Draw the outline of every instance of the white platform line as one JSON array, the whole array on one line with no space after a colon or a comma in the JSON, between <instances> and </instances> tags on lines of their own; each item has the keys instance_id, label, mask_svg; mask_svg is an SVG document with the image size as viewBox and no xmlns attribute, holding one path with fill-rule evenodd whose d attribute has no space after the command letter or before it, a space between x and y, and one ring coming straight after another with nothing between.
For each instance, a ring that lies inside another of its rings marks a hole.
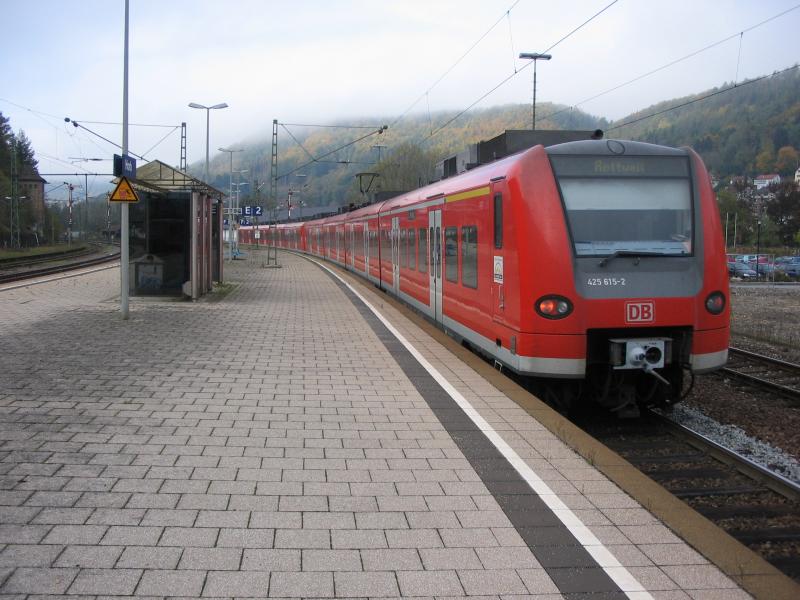
<instances>
[{"instance_id":1,"label":"white platform line","mask_svg":"<svg viewBox=\"0 0 800 600\"><path fill-rule=\"evenodd\" d=\"M378 310L346 281L336 273L325 265L313 260L317 264L333 275L361 300L429 373L462 409L503 455L571 533L606 573L631 600L653 600L652 596L638 581L613 555L549 487L505 441L465 398Z\"/></svg>"}]
</instances>

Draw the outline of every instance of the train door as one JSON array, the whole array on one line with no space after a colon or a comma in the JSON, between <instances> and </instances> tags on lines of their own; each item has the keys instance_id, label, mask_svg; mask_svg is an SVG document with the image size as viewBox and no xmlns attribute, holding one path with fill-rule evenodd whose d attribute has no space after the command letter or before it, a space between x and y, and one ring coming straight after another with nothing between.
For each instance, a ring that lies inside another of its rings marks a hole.
<instances>
[{"instance_id":1,"label":"train door","mask_svg":"<svg viewBox=\"0 0 800 600\"><path fill-rule=\"evenodd\" d=\"M493 226L492 263L493 268L492 291L492 315L494 321L501 323L506 322L505 301L505 283L504 278L505 274L503 232L504 228L503 215L503 194L497 190L493 195L492 207L493 217Z\"/></svg>"},{"instance_id":2,"label":"train door","mask_svg":"<svg viewBox=\"0 0 800 600\"><path fill-rule=\"evenodd\" d=\"M356 243L355 239L357 234L355 233L356 227L354 224L350 224L350 242L349 246L350 252L350 264L352 269L355 270Z\"/></svg>"},{"instance_id":3,"label":"train door","mask_svg":"<svg viewBox=\"0 0 800 600\"><path fill-rule=\"evenodd\" d=\"M364 221L363 236L363 243L364 265L364 270L366 275L369 276L369 266L370 262L369 247L369 230L368 221Z\"/></svg>"},{"instance_id":4,"label":"train door","mask_svg":"<svg viewBox=\"0 0 800 600\"><path fill-rule=\"evenodd\" d=\"M430 300L431 314L438 322L442 322L442 279L441 256L441 210L429 210L429 233L428 238L430 262L429 261L430 295Z\"/></svg>"},{"instance_id":5,"label":"train door","mask_svg":"<svg viewBox=\"0 0 800 600\"><path fill-rule=\"evenodd\" d=\"M400 244L399 227L399 217L392 217L392 226L390 238L391 244L392 278L392 288L395 294L399 293L400 282L399 263L399 248Z\"/></svg>"}]
</instances>

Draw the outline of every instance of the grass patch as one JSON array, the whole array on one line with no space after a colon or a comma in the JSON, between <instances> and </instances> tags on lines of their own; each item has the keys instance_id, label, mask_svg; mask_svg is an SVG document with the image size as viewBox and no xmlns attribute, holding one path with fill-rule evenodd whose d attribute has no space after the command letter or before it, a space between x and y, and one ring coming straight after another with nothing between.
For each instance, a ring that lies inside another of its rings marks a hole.
<instances>
[{"instance_id":1,"label":"grass patch","mask_svg":"<svg viewBox=\"0 0 800 600\"><path fill-rule=\"evenodd\" d=\"M218 302L223 300L230 294L238 288L240 284L228 282L215 282L213 284L212 291L207 294L202 298L209 302Z\"/></svg>"}]
</instances>

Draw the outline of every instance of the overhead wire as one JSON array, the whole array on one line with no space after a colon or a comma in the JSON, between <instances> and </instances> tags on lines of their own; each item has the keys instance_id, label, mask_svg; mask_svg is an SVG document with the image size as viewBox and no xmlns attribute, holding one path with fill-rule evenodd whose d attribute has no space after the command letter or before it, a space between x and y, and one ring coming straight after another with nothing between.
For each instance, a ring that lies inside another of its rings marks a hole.
<instances>
[{"instance_id":1,"label":"overhead wire","mask_svg":"<svg viewBox=\"0 0 800 600\"><path fill-rule=\"evenodd\" d=\"M280 175L276 175L275 179L278 180L294 173L312 164L343 149L358 143L376 134L381 135L389 126L382 126L377 129L357 139L347 143L319 156L314 160L301 165L287 172Z\"/></svg>"},{"instance_id":2,"label":"overhead wire","mask_svg":"<svg viewBox=\"0 0 800 600\"><path fill-rule=\"evenodd\" d=\"M767 75L766 75L724 88L702 96L682 103L669 108L622 123L609 128L605 131L612 131L670 112L715 96L739 89L757 82L800 68L800 65L795 65Z\"/></svg>"},{"instance_id":3,"label":"overhead wire","mask_svg":"<svg viewBox=\"0 0 800 600\"><path fill-rule=\"evenodd\" d=\"M500 17L497 21L488 28L467 50L422 94L399 116L389 126L393 126L398 122L407 114L424 98L467 56L471 53L474 48L478 46L483 39L517 6L521 0L516 0Z\"/></svg>"},{"instance_id":4,"label":"overhead wire","mask_svg":"<svg viewBox=\"0 0 800 600\"><path fill-rule=\"evenodd\" d=\"M667 63L606 90L574 104L570 107L560 109L542 117L542 119L548 119L579 106L615 91L682 62L725 43L735 38L760 27L799 8L800 8L800 3L771 17L753 25L737 33L735 33ZM737 80L738 78L738 63L737 65Z\"/></svg>"},{"instance_id":5,"label":"overhead wire","mask_svg":"<svg viewBox=\"0 0 800 600\"><path fill-rule=\"evenodd\" d=\"M503 85L530 66L535 61L531 61L509 75L492 88L435 130L428 136L422 140L422 144L426 142L442 131L464 114ZM618 2L620 0L614 0L566 35L543 51L543 54L551 50L573 35Z\"/></svg>"}]
</instances>

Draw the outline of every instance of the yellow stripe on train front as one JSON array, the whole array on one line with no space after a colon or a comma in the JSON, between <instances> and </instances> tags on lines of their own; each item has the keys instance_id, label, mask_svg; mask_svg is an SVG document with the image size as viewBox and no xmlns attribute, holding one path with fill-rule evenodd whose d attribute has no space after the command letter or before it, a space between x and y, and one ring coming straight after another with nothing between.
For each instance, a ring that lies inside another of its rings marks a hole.
<instances>
[{"instance_id":1,"label":"yellow stripe on train front","mask_svg":"<svg viewBox=\"0 0 800 600\"><path fill-rule=\"evenodd\" d=\"M451 196L447 196L445 201L448 203L474 198L480 196L488 195L490 192L490 187L488 186L483 187L455 194Z\"/></svg>"}]
</instances>

